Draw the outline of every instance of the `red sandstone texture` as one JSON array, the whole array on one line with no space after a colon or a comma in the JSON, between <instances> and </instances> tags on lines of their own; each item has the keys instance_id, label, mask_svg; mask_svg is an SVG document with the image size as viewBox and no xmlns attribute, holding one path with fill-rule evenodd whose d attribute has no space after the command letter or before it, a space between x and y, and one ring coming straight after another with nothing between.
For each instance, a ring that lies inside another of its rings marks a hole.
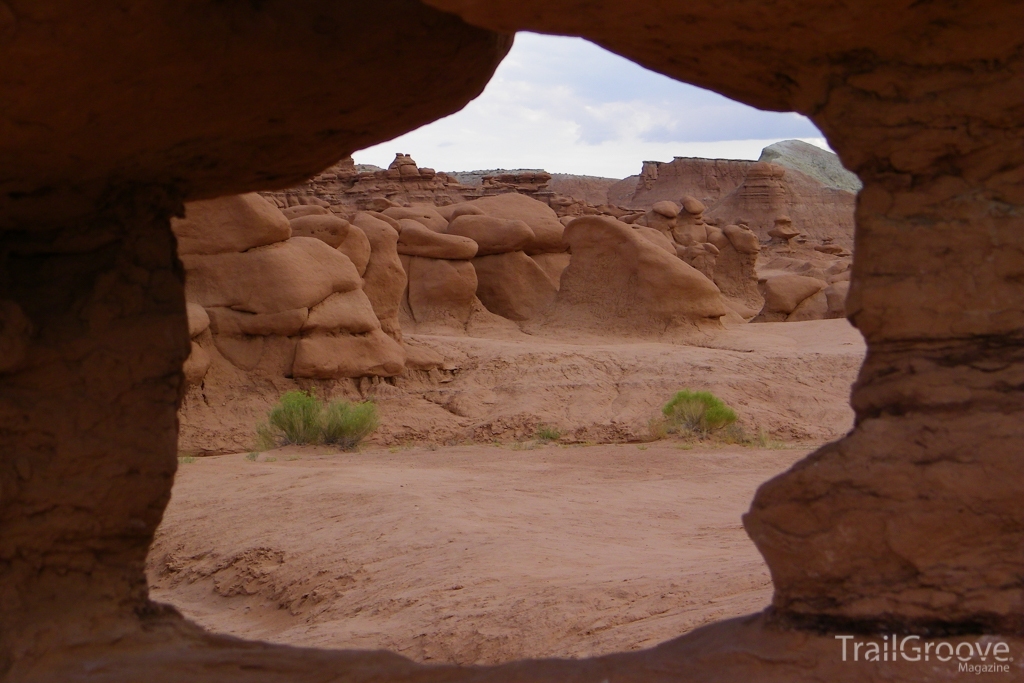
<instances>
[{"instance_id":1,"label":"red sandstone texture","mask_svg":"<svg viewBox=\"0 0 1024 683\"><path fill-rule=\"evenodd\" d=\"M0 4L0 160L0 214L4 348L15 349L0 378L0 429L3 434L0 669L10 681L313 680L345 676L358 680L908 680L950 680L954 672L908 661L862 669L836 661L834 635L848 630L991 634L1020 652L1024 525L1020 466L1024 219L1024 148L1019 143L1023 7L1006 3L861 2L854 6L787 0L775 4L604 0L428 0L440 13L412 0L355 5L309 0L258 3L142 2L121 5L51 1ZM760 488L744 524L768 562L775 587L772 613L713 625L652 650L581 661L522 662L489 669L424 668L389 654L297 650L210 636L148 600L142 562L169 495L175 464L176 414L189 346L182 274L169 224L185 201L292 185L350 152L456 110L480 91L517 29L585 36L650 68L764 108L799 111L812 117L846 165L862 179L848 313L868 341L868 358L853 393L855 430ZM1019 655L1010 676L1022 676Z\"/></svg>"}]
</instances>

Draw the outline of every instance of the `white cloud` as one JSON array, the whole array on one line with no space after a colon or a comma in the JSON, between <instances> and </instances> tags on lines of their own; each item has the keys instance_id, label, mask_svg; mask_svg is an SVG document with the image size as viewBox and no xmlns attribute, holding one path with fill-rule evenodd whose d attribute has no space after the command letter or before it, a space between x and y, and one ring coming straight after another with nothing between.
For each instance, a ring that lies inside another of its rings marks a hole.
<instances>
[{"instance_id":1,"label":"white cloud","mask_svg":"<svg viewBox=\"0 0 1024 683\"><path fill-rule=\"evenodd\" d=\"M469 170L485 168L542 168L554 172L623 177L639 172L643 160L669 160L674 156L757 159L763 147L782 139L796 138L827 148L824 138L808 119L793 113L764 112L647 70L582 39L520 33L512 49L481 96L459 112L392 140L354 154L357 162L388 166L396 152L410 153L421 165L443 170Z\"/></svg>"}]
</instances>

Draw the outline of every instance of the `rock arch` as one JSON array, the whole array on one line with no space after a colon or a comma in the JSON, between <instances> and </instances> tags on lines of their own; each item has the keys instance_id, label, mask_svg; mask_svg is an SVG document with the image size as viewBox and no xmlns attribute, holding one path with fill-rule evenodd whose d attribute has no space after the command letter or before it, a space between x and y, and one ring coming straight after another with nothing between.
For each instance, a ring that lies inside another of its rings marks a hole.
<instances>
[{"instance_id":1,"label":"rock arch","mask_svg":"<svg viewBox=\"0 0 1024 683\"><path fill-rule=\"evenodd\" d=\"M390 0L359 4L306 0L239 3L153 0L127 3L0 2L0 217L0 669L11 680L320 680L679 680L866 680L877 673L841 665L831 632L885 628L929 634L992 633L1024 645L1024 518L1020 464L1024 378L1024 150L1021 115L1024 7L1010 3L818 2L799 0L742 3L596 0ZM851 318L868 340L869 354L851 398L858 417L855 431L761 488L744 523L771 567L776 590L772 613L714 625L648 652L576 662L529 662L482 670L419 667L391 654L295 650L206 635L147 599L142 561L171 489L181 364L188 350L181 272L168 224L186 200L293 184L350 152L452 112L480 92L518 29L581 35L653 69L763 108L800 111L811 117L864 185L857 206L856 259L851 284ZM900 663L904 680L934 680L934 669Z\"/></svg>"}]
</instances>

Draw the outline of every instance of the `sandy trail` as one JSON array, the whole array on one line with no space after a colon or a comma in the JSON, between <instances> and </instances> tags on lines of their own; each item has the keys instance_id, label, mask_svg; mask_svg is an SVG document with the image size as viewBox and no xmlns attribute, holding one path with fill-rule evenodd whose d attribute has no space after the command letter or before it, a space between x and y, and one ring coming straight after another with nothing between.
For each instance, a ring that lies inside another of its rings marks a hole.
<instances>
[{"instance_id":1,"label":"sandy trail","mask_svg":"<svg viewBox=\"0 0 1024 683\"><path fill-rule=\"evenodd\" d=\"M652 646L710 621L760 610L770 602L768 570L739 522L757 486L806 454L806 450L761 450L739 447L684 450L678 442L663 441L646 445L542 446L532 450L478 445L340 454L318 449L282 449L251 463L241 454L204 458L180 466L169 507L148 560L153 598L176 605L188 618L219 632L289 644L342 648L386 648L423 662L494 663L523 657L584 656Z\"/></svg>"}]
</instances>

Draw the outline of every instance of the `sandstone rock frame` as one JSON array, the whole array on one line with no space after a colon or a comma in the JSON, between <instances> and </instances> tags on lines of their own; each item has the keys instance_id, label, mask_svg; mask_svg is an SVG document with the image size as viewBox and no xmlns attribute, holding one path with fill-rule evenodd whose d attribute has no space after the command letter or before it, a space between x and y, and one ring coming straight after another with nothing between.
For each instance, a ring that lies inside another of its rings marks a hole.
<instances>
[{"instance_id":1,"label":"sandstone rock frame","mask_svg":"<svg viewBox=\"0 0 1024 683\"><path fill-rule=\"evenodd\" d=\"M379 0L373 4L308 0L237 3L155 0L124 3L8 0L0 4L0 273L1 347L13 355L0 361L0 672L8 681L575 680L758 680L763 681L948 680L948 671L906 662L870 668L839 662L833 633L887 629L933 636L989 633L1024 648L1024 476L1021 472L1024 353L1024 146L1020 145L1024 5L1000 2L922 3L904 1L746 3L598 0ZM762 108L803 112L814 120L846 165L861 178L848 315L868 340L869 355L853 392L856 429L761 488L744 523L769 564L777 592L769 613L712 625L652 650L579 661L526 662L491 668L419 667L396 655L277 647L208 635L147 598L142 562L170 492L175 465L176 412L189 348L182 275L168 221L189 200L289 186L349 153L455 111L481 91L517 29L583 36L654 70Z\"/></svg>"}]
</instances>

